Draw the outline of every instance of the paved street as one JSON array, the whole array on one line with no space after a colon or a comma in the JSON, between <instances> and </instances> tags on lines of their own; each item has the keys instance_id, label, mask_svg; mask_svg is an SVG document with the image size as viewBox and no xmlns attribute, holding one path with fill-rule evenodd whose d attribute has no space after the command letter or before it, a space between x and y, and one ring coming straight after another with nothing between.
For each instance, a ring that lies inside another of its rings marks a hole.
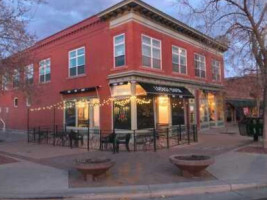
<instances>
[{"instance_id":1,"label":"paved street","mask_svg":"<svg viewBox=\"0 0 267 200\"><path fill-rule=\"evenodd\" d=\"M152 200L196 200L267 200L267 190L266 188L264 188L259 189L254 189L244 190L232 192L227 192L212 194L192 195L183 196L179 196L168 198L169 197L153 198L149 198ZM145 199L137 199L140 200L148 200L147 198Z\"/></svg>"}]
</instances>

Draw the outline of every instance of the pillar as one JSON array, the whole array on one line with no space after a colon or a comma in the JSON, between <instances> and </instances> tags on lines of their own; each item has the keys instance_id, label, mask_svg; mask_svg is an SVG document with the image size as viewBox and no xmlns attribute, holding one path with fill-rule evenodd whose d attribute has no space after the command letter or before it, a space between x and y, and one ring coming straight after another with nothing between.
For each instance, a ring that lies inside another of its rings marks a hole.
<instances>
[{"instance_id":1,"label":"pillar","mask_svg":"<svg viewBox=\"0 0 267 200\"><path fill-rule=\"evenodd\" d=\"M136 96L136 82L132 82L131 85L131 92L132 96L131 101L131 129L133 130L137 130L137 103L136 98L132 98Z\"/></svg>"}]
</instances>

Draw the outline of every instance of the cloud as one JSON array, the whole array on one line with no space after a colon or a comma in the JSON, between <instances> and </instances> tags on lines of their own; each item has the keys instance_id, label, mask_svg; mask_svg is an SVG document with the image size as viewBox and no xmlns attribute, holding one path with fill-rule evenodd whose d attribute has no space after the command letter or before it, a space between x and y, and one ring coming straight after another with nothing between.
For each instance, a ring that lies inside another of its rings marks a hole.
<instances>
[{"instance_id":1,"label":"cloud","mask_svg":"<svg viewBox=\"0 0 267 200\"><path fill-rule=\"evenodd\" d=\"M121 1L122 0L60 0L46 0L46 4L42 4L37 7L33 9L29 16L31 18L28 27L28 31L36 35L38 39L42 39L78 22L91 16L96 14L101 11ZM176 17L177 13L176 9L173 5L174 0L163 0L159 1L151 0L145 0L146 3L157 8L166 13Z\"/></svg>"}]
</instances>

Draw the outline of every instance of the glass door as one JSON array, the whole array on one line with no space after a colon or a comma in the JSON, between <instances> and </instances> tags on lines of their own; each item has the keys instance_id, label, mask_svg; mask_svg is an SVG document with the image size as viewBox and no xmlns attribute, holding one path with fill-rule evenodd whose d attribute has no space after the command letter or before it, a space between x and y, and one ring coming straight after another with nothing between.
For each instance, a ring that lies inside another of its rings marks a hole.
<instances>
[{"instance_id":1,"label":"glass door","mask_svg":"<svg viewBox=\"0 0 267 200\"><path fill-rule=\"evenodd\" d=\"M170 98L166 96L161 96L156 98L157 122L157 127L164 126L169 126L170 122Z\"/></svg>"}]
</instances>

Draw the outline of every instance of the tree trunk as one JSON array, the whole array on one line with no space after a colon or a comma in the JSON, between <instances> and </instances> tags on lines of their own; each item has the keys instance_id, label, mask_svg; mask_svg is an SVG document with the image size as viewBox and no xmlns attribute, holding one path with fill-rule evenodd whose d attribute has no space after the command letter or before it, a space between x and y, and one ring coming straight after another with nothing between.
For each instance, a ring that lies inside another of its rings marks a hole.
<instances>
[{"instance_id":1,"label":"tree trunk","mask_svg":"<svg viewBox=\"0 0 267 200\"><path fill-rule=\"evenodd\" d=\"M264 114L263 112L264 119L263 124L264 124L263 137L263 142L264 148L266 148L267 150L267 82L266 80L262 83L264 83L264 89L263 104L263 110Z\"/></svg>"}]
</instances>

